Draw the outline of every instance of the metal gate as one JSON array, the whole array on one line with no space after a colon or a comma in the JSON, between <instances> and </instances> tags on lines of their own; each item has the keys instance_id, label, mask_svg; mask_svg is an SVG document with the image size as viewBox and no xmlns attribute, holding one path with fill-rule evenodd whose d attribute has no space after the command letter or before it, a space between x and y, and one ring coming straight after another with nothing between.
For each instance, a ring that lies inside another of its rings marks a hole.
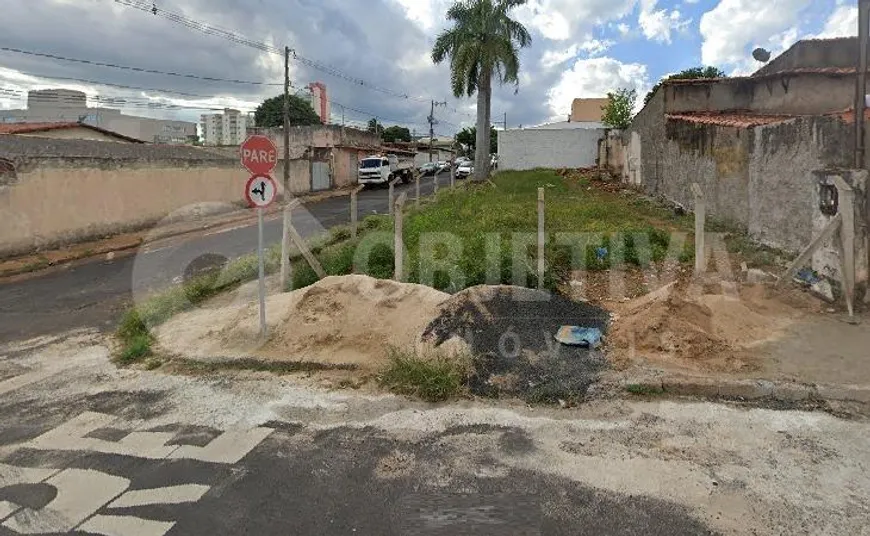
<instances>
[{"instance_id":1,"label":"metal gate","mask_svg":"<svg viewBox=\"0 0 870 536\"><path fill-rule=\"evenodd\" d=\"M331 184L329 170L329 165L327 162L313 161L311 165L311 176L312 180L311 187L312 191L316 191L327 190L331 188Z\"/></svg>"}]
</instances>

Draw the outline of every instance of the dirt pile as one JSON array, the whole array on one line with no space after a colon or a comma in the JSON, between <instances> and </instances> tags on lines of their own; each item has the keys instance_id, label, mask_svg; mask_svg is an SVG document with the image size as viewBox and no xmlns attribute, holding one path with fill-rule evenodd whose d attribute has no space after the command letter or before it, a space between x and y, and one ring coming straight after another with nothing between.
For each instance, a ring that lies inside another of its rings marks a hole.
<instances>
[{"instance_id":1,"label":"dirt pile","mask_svg":"<svg viewBox=\"0 0 870 536\"><path fill-rule=\"evenodd\" d=\"M423 331L423 339L437 345L456 337L463 339L476 356L471 388L476 394L517 396L533 402L554 402L560 399L580 398L595 380L604 363L602 352L583 348L559 345L553 337L561 325L606 328L608 312L589 304L572 301L559 295L514 286L478 286L461 291L439 306L439 314Z\"/></svg>"},{"instance_id":2,"label":"dirt pile","mask_svg":"<svg viewBox=\"0 0 870 536\"><path fill-rule=\"evenodd\" d=\"M287 361L307 361L337 365L354 365L364 368L375 367L383 363L387 346L406 348L420 345L420 333L437 313L437 306L450 295L425 286L377 279L361 275L327 277L311 286L291 292L269 296L267 304L270 339L263 345L258 342L258 308L256 303L212 309L198 309L175 317L158 329L158 338L162 347L179 354L201 358L224 358L251 357ZM451 351L462 351L453 345Z\"/></svg>"},{"instance_id":3,"label":"dirt pile","mask_svg":"<svg viewBox=\"0 0 870 536\"><path fill-rule=\"evenodd\" d=\"M696 287L672 284L641 297L616 306L613 325L608 343L612 359L620 365L636 357L712 370L741 370L754 368L755 364L749 349L779 336L799 315L798 311L775 299L766 297L764 292L754 287L745 289L738 295L704 293Z\"/></svg>"}]
</instances>

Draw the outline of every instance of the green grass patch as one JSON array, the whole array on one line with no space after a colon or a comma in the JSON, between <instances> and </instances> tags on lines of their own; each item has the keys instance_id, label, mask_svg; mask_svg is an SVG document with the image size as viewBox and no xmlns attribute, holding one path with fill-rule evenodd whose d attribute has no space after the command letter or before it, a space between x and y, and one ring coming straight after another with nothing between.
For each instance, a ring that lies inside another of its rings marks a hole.
<instances>
[{"instance_id":1,"label":"green grass patch","mask_svg":"<svg viewBox=\"0 0 870 536\"><path fill-rule=\"evenodd\" d=\"M660 387L642 384L630 384L625 387L626 392L638 396L658 396L664 394L664 390Z\"/></svg>"},{"instance_id":2,"label":"green grass patch","mask_svg":"<svg viewBox=\"0 0 870 536\"><path fill-rule=\"evenodd\" d=\"M438 402L458 397L465 392L470 368L468 357L447 357L439 354L423 355L408 351L392 348L388 352L388 363L379 377L379 383L394 393L417 397L429 402Z\"/></svg>"}]
</instances>

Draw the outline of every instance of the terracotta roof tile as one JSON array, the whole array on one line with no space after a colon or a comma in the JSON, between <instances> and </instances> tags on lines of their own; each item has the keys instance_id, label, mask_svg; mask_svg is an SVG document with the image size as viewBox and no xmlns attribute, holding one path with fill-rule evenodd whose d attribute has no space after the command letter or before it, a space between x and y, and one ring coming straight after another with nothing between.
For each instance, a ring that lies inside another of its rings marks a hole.
<instances>
[{"instance_id":1,"label":"terracotta roof tile","mask_svg":"<svg viewBox=\"0 0 870 536\"><path fill-rule=\"evenodd\" d=\"M760 74L756 74L749 76L743 76L712 78L682 79L673 79L664 81L664 85L678 85L709 84L733 81L756 81L760 79L789 75L810 74L847 75L854 74L857 69L853 67L849 68L831 67L822 67L820 68L801 68L789 69Z\"/></svg>"},{"instance_id":2,"label":"terracotta roof tile","mask_svg":"<svg viewBox=\"0 0 870 536\"><path fill-rule=\"evenodd\" d=\"M854 108L849 108L839 112L835 112L828 115L840 118L842 120L847 123L854 123L855 113ZM865 117L865 121L870 120L870 108L866 108L864 113Z\"/></svg>"},{"instance_id":3,"label":"terracotta roof tile","mask_svg":"<svg viewBox=\"0 0 870 536\"><path fill-rule=\"evenodd\" d=\"M145 143L141 140L124 135L103 128L83 123L69 122L24 122L20 123L0 123L0 134L7 134L12 135L43 132L58 130L78 128L86 128L110 136L130 142L137 143Z\"/></svg>"},{"instance_id":4,"label":"terracotta roof tile","mask_svg":"<svg viewBox=\"0 0 870 536\"><path fill-rule=\"evenodd\" d=\"M684 121L701 124L706 124L739 128L747 128L780 122L796 118L799 116L783 115L768 115L736 112L732 113L724 112L689 112L691 113L669 114L665 115L668 120L673 120Z\"/></svg>"}]
</instances>

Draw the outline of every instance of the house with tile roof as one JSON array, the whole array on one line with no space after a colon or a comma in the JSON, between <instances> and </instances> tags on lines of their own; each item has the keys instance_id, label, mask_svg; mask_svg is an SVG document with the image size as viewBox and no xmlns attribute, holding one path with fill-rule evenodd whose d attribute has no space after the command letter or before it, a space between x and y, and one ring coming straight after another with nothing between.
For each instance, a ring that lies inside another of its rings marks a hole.
<instances>
[{"instance_id":1,"label":"house with tile roof","mask_svg":"<svg viewBox=\"0 0 870 536\"><path fill-rule=\"evenodd\" d=\"M812 172L818 169L851 168L855 160L853 107L856 87L857 39L802 40L750 76L710 79L670 80L663 83L620 138L623 180L689 209L694 205L691 184L697 182L705 193L708 214L717 219L729 221L742 227L763 244L797 253L814 237L818 207L818 186Z\"/></svg>"},{"instance_id":2,"label":"house with tile roof","mask_svg":"<svg viewBox=\"0 0 870 536\"><path fill-rule=\"evenodd\" d=\"M38 138L61 139L70 139L140 144L145 143L140 140L99 127L84 123L72 122L37 122L31 123L23 122L21 123L0 123L0 135L12 135Z\"/></svg>"}]
</instances>

